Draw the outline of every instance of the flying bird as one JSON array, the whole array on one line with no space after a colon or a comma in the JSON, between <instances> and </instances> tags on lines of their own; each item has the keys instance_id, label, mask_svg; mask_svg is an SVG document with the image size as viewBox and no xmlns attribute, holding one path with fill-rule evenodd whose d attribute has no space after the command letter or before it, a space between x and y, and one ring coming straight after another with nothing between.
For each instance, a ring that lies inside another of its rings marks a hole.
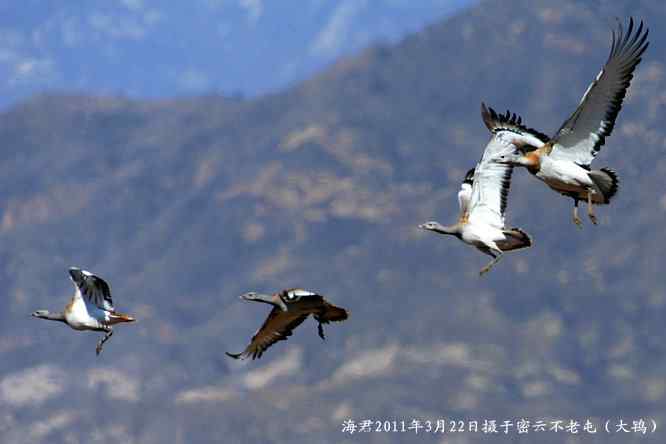
<instances>
[{"instance_id":1,"label":"flying bird","mask_svg":"<svg viewBox=\"0 0 666 444\"><path fill-rule=\"evenodd\" d=\"M101 353L104 343L109 340L113 333L113 325L120 323L136 321L133 317L115 311L112 300L109 285L101 278L88 271L73 267L69 271L70 277L76 289L75 293L63 311L59 313L52 313L47 310L40 310L33 312L32 316L42 319L64 322L74 330L88 330L106 332L105 336L98 342L96 349L97 356Z\"/></svg>"},{"instance_id":2,"label":"flying bird","mask_svg":"<svg viewBox=\"0 0 666 444\"><path fill-rule=\"evenodd\" d=\"M612 32L610 53L604 66L583 96L577 108L552 138L546 136L533 130L516 134L513 141L517 148L515 152L504 155L500 161L524 167L554 190L574 200L573 219L577 226L581 226L578 210L579 201L587 201L588 216L594 225L598 224L593 208L594 204L609 204L618 189L618 178L616 173L609 168L591 169L591 163L605 142L605 138L611 134L627 90L633 77L633 73L648 45L648 30L641 21L638 28L634 30L634 20L630 18L626 34L620 22L616 31Z\"/></svg>"},{"instance_id":3,"label":"flying bird","mask_svg":"<svg viewBox=\"0 0 666 444\"><path fill-rule=\"evenodd\" d=\"M517 148L512 142L513 128L518 123L516 115L512 115L507 111L507 115L499 115L492 113L482 104L482 118L493 135L486 147L480 161L473 170L469 170L458 194L460 212L457 223L448 226L432 221L419 225L421 229L455 236L464 242L491 256L492 260L480 270L481 276L500 260L504 252L530 247L532 243L530 236L519 228L505 228L505 213L513 166L497 161L501 155L514 152Z\"/></svg>"},{"instance_id":4,"label":"flying bird","mask_svg":"<svg viewBox=\"0 0 666 444\"><path fill-rule=\"evenodd\" d=\"M286 339L292 335L293 330L301 324L311 314L318 323L318 334L324 341L325 337L322 324L327 324L332 321L339 322L346 320L348 316L347 310L333 305L327 301L319 294L304 289L292 288L270 295L266 295L253 292L246 293L241 296L242 300L261 302L274 306L266 320L252 338L250 344L240 353L234 354L227 352L226 354L235 359L244 359L250 356L254 359L260 358L265 351L275 343Z\"/></svg>"}]
</instances>

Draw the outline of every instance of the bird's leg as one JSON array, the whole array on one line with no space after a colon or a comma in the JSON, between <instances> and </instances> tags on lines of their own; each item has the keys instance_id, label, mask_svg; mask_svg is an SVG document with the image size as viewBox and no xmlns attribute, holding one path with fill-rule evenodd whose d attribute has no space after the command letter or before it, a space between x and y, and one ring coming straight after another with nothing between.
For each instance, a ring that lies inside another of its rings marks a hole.
<instances>
[{"instance_id":1,"label":"bird's leg","mask_svg":"<svg viewBox=\"0 0 666 444\"><path fill-rule=\"evenodd\" d=\"M321 339L324 340L326 339L324 333L323 327L321 322L319 322L318 325L318 334Z\"/></svg>"},{"instance_id":2,"label":"bird's leg","mask_svg":"<svg viewBox=\"0 0 666 444\"><path fill-rule=\"evenodd\" d=\"M578 207L579 201L578 199L574 199L573 219L574 223L579 227L577 228L582 228L582 222L578 215Z\"/></svg>"},{"instance_id":3,"label":"bird's leg","mask_svg":"<svg viewBox=\"0 0 666 444\"><path fill-rule=\"evenodd\" d=\"M591 221L594 225L597 225L597 219L594 213L592 199L592 190L588 190L587 207L588 211L588 215Z\"/></svg>"},{"instance_id":4,"label":"bird's leg","mask_svg":"<svg viewBox=\"0 0 666 444\"><path fill-rule=\"evenodd\" d=\"M101 353L104 343L110 339L113 334L113 330L111 327L107 327L104 331L106 331L106 335L99 341L96 347L96 354L97 356Z\"/></svg>"},{"instance_id":5,"label":"bird's leg","mask_svg":"<svg viewBox=\"0 0 666 444\"><path fill-rule=\"evenodd\" d=\"M488 272L501 258L503 254L500 249L496 250L492 250L488 249L487 254L488 254L494 258L486 265L486 266L481 269L479 275L481 276Z\"/></svg>"}]
</instances>

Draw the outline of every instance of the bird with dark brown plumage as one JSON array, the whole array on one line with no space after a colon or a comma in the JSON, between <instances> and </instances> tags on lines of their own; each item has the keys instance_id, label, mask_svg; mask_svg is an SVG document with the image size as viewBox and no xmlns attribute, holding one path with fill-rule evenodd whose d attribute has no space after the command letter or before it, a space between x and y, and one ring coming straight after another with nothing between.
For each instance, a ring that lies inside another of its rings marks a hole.
<instances>
[{"instance_id":1,"label":"bird with dark brown plumage","mask_svg":"<svg viewBox=\"0 0 666 444\"><path fill-rule=\"evenodd\" d=\"M260 358L265 351L275 343L286 339L292 335L294 329L304 322L311 314L318 323L318 334L323 340L325 337L322 324L327 324L331 322L340 322L348 319L348 311L340 307L335 306L327 301L323 296L310 291L297 288L291 288L271 295L267 295L251 292L241 295L242 300L261 302L269 304L274 307L262 325L252 338L250 343L242 353L235 354L227 352L226 354L235 359Z\"/></svg>"}]
</instances>

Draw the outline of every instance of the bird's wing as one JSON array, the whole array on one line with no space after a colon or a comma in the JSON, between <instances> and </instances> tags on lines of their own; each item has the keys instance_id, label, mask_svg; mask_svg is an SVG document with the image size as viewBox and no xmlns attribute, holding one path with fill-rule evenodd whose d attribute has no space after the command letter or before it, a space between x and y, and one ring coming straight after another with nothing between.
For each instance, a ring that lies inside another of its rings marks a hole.
<instances>
[{"instance_id":1,"label":"bird's wing","mask_svg":"<svg viewBox=\"0 0 666 444\"><path fill-rule=\"evenodd\" d=\"M572 161L582 166L589 166L605 141L605 137L610 135L627 90L633 77L633 73L649 43L647 39L648 29L644 28L642 20L634 33L634 22L631 18L626 33L619 22L617 32L613 30L611 49L606 64L588 88L574 113L566 120L553 139L554 144L550 155L555 157Z\"/></svg>"},{"instance_id":2,"label":"bird's wing","mask_svg":"<svg viewBox=\"0 0 666 444\"><path fill-rule=\"evenodd\" d=\"M474 167L467 172L465 177L461 185L460 190L458 194L458 198L460 211L459 218L459 222L463 222L468 219L469 211L469 205L471 197L474 172Z\"/></svg>"},{"instance_id":3,"label":"bird's wing","mask_svg":"<svg viewBox=\"0 0 666 444\"><path fill-rule=\"evenodd\" d=\"M254 359L260 358L264 352L275 343L279 341L285 340L292 335L293 330L301 324L307 318L310 313L297 310L282 311L280 308L274 307L263 324L253 337L250 343L243 352L237 354L225 353L229 356L236 359L244 359L251 357Z\"/></svg>"},{"instance_id":4,"label":"bird's wing","mask_svg":"<svg viewBox=\"0 0 666 444\"><path fill-rule=\"evenodd\" d=\"M481 112L482 118L486 126L492 134L496 135L501 133L505 133L505 138L511 138L514 145L524 151L529 151L541 147L550 139L547 135L527 126L522 123L522 118L518 115L507 110L505 114L499 114L492 108L487 106L483 103L481 105Z\"/></svg>"},{"instance_id":5,"label":"bird's wing","mask_svg":"<svg viewBox=\"0 0 666 444\"><path fill-rule=\"evenodd\" d=\"M514 145L504 143L500 138L494 135L486 149L483 159L477 164L469 207L469 221L487 224L502 228L504 224L504 216L510 184L513 166L496 162L494 157L485 155L492 151L502 150L506 153L513 153L516 149Z\"/></svg>"},{"instance_id":6,"label":"bird's wing","mask_svg":"<svg viewBox=\"0 0 666 444\"><path fill-rule=\"evenodd\" d=\"M105 311L111 312L115 311L113 305L110 288L106 281L99 277L88 271L72 267L69 271L70 277L78 291L86 302L92 304Z\"/></svg>"},{"instance_id":7,"label":"bird's wing","mask_svg":"<svg viewBox=\"0 0 666 444\"><path fill-rule=\"evenodd\" d=\"M468 218L469 214L469 204L471 199L472 189L472 185L465 182L461 184L461 188L458 194L459 208L460 206L459 222L463 222Z\"/></svg>"},{"instance_id":8,"label":"bird's wing","mask_svg":"<svg viewBox=\"0 0 666 444\"><path fill-rule=\"evenodd\" d=\"M506 115L499 115L493 110L482 104L482 118L493 135L475 169L469 208L469 221L487 224L500 228L504 228L504 216L506 208L513 166L497 162L500 156L514 153L520 146L541 146L547 138L542 134L522 126L520 117L507 111Z\"/></svg>"},{"instance_id":9,"label":"bird's wing","mask_svg":"<svg viewBox=\"0 0 666 444\"><path fill-rule=\"evenodd\" d=\"M322 296L314 292L307 290L299 288L291 288L282 291L281 295L284 302L288 304L292 302L300 301L304 298L313 301L318 300L316 301L322 300Z\"/></svg>"}]
</instances>

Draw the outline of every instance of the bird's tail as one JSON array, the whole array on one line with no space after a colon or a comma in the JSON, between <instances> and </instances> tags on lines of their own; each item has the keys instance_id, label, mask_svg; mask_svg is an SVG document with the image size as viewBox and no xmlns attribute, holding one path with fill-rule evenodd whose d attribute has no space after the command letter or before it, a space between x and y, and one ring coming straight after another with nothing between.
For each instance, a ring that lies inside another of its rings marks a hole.
<instances>
[{"instance_id":1,"label":"bird's tail","mask_svg":"<svg viewBox=\"0 0 666 444\"><path fill-rule=\"evenodd\" d=\"M343 321L347 319L349 315L348 311L342 308L335 306L331 304L328 304L325 311L321 315L317 316L317 320L322 323L335 322L339 322Z\"/></svg>"},{"instance_id":2,"label":"bird's tail","mask_svg":"<svg viewBox=\"0 0 666 444\"><path fill-rule=\"evenodd\" d=\"M603 203L608 204L613 196L617 193L619 186L619 180L617 174L612 170L608 168L602 168L599 170L593 170L589 172L589 176L602 193L604 199Z\"/></svg>"},{"instance_id":3,"label":"bird's tail","mask_svg":"<svg viewBox=\"0 0 666 444\"><path fill-rule=\"evenodd\" d=\"M532 246L532 241L530 236L520 228L512 228L503 230L504 236L505 234L505 239L495 243L503 251L509 251L518 249L527 248Z\"/></svg>"},{"instance_id":4,"label":"bird's tail","mask_svg":"<svg viewBox=\"0 0 666 444\"><path fill-rule=\"evenodd\" d=\"M116 312L112 312L109 314L110 320L110 324L122 323L127 322L134 322L137 320L133 317L122 313Z\"/></svg>"}]
</instances>

